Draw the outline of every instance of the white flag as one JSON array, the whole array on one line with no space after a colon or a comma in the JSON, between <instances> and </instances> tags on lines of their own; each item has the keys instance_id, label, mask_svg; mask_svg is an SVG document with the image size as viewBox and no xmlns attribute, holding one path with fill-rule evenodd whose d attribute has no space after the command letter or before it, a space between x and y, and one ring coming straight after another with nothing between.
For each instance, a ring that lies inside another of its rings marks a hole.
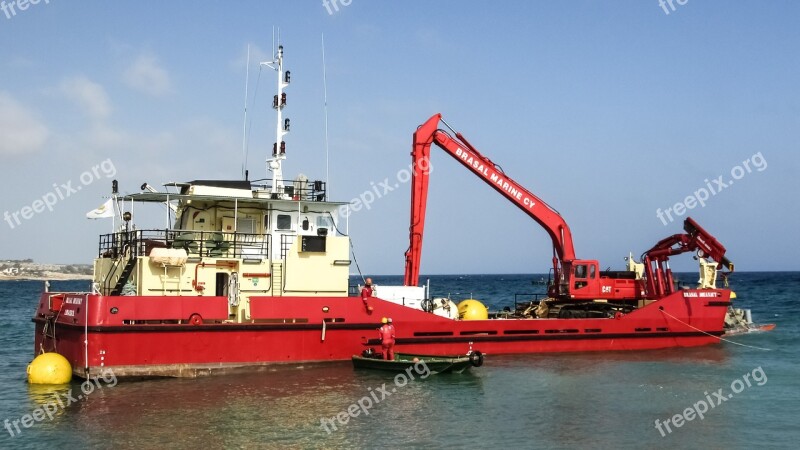
<instances>
[{"instance_id":1,"label":"white flag","mask_svg":"<svg viewBox=\"0 0 800 450\"><path fill-rule=\"evenodd\" d=\"M113 199L109 198L104 204L98 207L98 208L87 213L86 216L89 219L109 218L114 216Z\"/></svg>"}]
</instances>

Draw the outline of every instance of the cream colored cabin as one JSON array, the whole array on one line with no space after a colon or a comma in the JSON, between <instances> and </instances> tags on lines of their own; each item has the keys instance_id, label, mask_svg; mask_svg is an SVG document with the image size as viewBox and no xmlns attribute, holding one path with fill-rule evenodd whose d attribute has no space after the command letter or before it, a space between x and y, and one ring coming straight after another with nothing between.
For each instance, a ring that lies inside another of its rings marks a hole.
<instances>
[{"instance_id":1,"label":"cream colored cabin","mask_svg":"<svg viewBox=\"0 0 800 450\"><path fill-rule=\"evenodd\" d=\"M126 231L101 236L99 257L95 260L94 275L95 290L104 295L171 296L226 296L229 300L231 321L249 321L249 297L254 296L348 296L349 237L339 232L337 209L345 203L325 202L324 183L294 180L277 195L266 187L253 189L248 181L199 181L173 185L180 189L178 193L150 192L129 195L121 199L123 204L160 203L166 207L172 229L135 229L129 218L125 223Z\"/></svg>"}]
</instances>

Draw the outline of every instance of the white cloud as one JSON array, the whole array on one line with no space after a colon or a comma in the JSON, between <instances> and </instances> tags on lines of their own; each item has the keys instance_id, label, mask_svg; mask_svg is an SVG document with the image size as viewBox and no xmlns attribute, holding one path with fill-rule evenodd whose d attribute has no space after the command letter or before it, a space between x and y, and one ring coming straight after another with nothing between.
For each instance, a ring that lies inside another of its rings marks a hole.
<instances>
[{"instance_id":1,"label":"white cloud","mask_svg":"<svg viewBox=\"0 0 800 450\"><path fill-rule=\"evenodd\" d=\"M110 102L107 94L104 88L99 84L95 83L83 76L80 76L64 80L60 86L62 93L82 107L89 116L96 119L101 119L107 117L111 112Z\"/></svg>"},{"instance_id":2,"label":"white cloud","mask_svg":"<svg viewBox=\"0 0 800 450\"><path fill-rule=\"evenodd\" d=\"M82 139L87 147L93 149L104 150L124 148L131 139L130 135L124 130L120 129L116 129L104 123L98 123L92 125L89 129L81 133Z\"/></svg>"},{"instance_id":3,"label":"white cloud","mask_svg":"<svg viewBox=\"0 0 800 450\"><path fill-rule=\"evenodd\" d=\"M4 92L0 92L0 137L0 153L2 157L35 152L41 149L50 134L46 126L39 121L29 109Z\"/></svg>"},{"instance_id":4,"label":"white cloud","mask_svg":"<svg viewBox=\"0 0 800 450\"><path fill-rule=\"evenodd\" d=\"M156 58L150 55L140 55L131 66L126 69L123 75L123 79L128 86L149 95L158 96L169 92L171 88L170 78L168 72L158 64Z\"/></svg>"}]
</instances>

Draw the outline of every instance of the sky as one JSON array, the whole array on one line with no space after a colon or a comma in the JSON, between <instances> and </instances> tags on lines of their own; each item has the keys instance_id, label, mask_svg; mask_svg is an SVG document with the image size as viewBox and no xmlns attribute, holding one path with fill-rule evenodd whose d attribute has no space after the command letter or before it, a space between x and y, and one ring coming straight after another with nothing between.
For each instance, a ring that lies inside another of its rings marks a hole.
<instances>
[{"instance_id":1,"label":"sky","mask_svg":"<svg viewBox=\"0 0 800 450\"><path fill-rule=\"evenodd\" d=\"M34 4L2 0L0 16L0 259L32 258L39 262L90 263L97 253L98 235L112 230L109 220L87 220L85 214L108 199L115 178L124 194L138 192L141 185L200 179L241 179L245 155L251 179L267 177L265 161L274 140L274 72L259 69L258 62L272 59L273 30L278 27L292 81L284 114L291 119L284 175L328 180L331 199L349 203L388 179L393 189L349 217L349 231L361 270L368 274L402 274L408 239L410 183L404 182L415 128L436 112L509 175L560 212L572 230L577 257L598 260L603 268L621 269L630 251L637 257L664 237L682 232L684 218L690 215L725 245L738 271L799 270L800 116L800 3L789 1L615 1L296 1L90 1L42 0ZM542 273L549 269L553 250L545 230L443 152L434 148L422 269L423 274ZM157 204L154 211L134 211L138 228L164 227ZM689 254L672 258L674 270L697 270ZM328 141L327 175L322 35L327 85ZM246 153L243 144L245 103L248 109Z\"/></svg>"}]
</instances>

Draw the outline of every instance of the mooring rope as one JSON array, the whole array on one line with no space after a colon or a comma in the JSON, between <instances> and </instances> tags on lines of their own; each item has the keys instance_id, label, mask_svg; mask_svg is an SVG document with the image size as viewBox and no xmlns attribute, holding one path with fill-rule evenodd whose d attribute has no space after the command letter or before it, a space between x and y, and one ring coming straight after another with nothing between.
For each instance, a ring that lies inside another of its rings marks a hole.
<instances>
[{"instance_id":1,"label":"mooring rope","mask_svg":"<svg viewBox=\"0 0 800 450\"><path fill-rule=\"evenodd\" d=\"M662 313L683 324L695 330L707 335L732 344L750 348L766 351L771 351L771 349L748 345L729 340L709 333L683 321L661 309L659 309Z\"/></svg>"}]
</instances>

